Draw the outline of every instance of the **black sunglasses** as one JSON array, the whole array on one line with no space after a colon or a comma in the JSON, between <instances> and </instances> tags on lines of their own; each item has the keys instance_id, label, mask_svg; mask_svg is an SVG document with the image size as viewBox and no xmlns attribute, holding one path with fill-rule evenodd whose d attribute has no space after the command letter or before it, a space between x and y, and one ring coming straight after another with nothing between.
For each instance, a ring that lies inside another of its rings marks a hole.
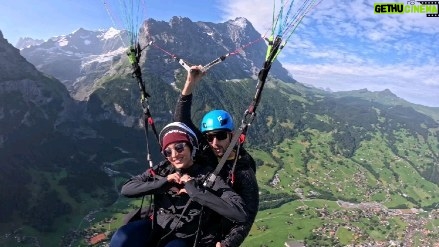
<instances>
[{"instance_id":1,"label":"black sunglasses","mask_svg":"<svg viewBox=\"0 0 439 247\"><path fill-rule=\"evenodd\" d=\"M208 141L208 142L212 142L215 138L219 141L224 140L227 138L228 138L228 132L224 131L217 131L219 132L214 132L205 134L205 136Z\"/></svg>"},{"instance_id":2,"label":"black sunglasses","mask_svg":"<svg viewBox=\"0 0 439 247\"><path fill-rule=\"evenodd\" d=\"M184 150L185 145L186 147L186 143L184 142L180 142L182 143L176 143L174 146L174 148L171 148L169 147L164 150L163 151L164 156L166 157L170 157L172 154L172 149L176 151L178 153L182 153Z\"/></svg>"}]
</instances>

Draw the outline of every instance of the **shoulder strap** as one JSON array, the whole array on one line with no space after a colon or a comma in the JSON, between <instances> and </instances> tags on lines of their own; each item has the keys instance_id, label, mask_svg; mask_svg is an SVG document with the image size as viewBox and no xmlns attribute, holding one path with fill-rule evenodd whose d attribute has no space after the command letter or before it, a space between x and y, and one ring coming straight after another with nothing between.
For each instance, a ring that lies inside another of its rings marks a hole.
<instances>
[{"instance_id":1,"label":"shoulder strap","mask_svg":"<svg viewBox=\"0 0 439 247\"><path fill-rule=\"evenodd\" d=\"M276 37L276 38L271 45L269 45L267 52L266 60L263 65L263 68L259 71L258 78L258 83L256 87L256 92L251 103L248 108L245 112L241 125L238 129L234 131L232 139L227 149L213 173L210 174L204 182L203 185L207 187L211 187L216 179L218 175L232 151L235 146L238 142L238 140L242 140L242 142L245 140L245 136L248 128L250 126L256 115L256 109L261 99L261 94L265 84L269 71L274 60L279 52L281 48L281 37ZM244 138L240 136L244 134ZM241 143L238 145L243 145Z\"/></svg>"},{"instance_id":2,"label":"shoulder strap","mask_svg":"<svg viewBox=\"0 0 439 247\"><path fill-rule=\"evenodd\" d=\"M249 114L247 110L244 117L244 118L240 127L233 132L233 136L231 141L230 144L226 150L226 151L220 160L216 168L206 179L203 184L206 187L211 187L215 181L217 177L231 153L235 147L235 146L239 141L238 147L242 145L242 144L245 139L245 137L248 127L254 119L255 113L251 114ZM250 122L246 121L248 116L250 116ZM236 160L238 156L238 152L235 158Z\"/></svg>"},{"instance_id":3,"label":"shoulder strap","mask_svg":"<svg viewBox=\"0 0 439 247\"><path fill-rule=\"evenodd\" d=\"M189 205L191 204L192 200L191 198L190 198L185 205L184 209L183 210L179 216L179 217L176 223L175 222L175 227L169 231L169 232L163 235L160 240L159 243L163 240L167 238L173 231L174 233L175 228L179 225L178 224L181 220L181 219L186 211ZM201 215L200 216L201 218Z\"/></svg>"}]
</instances>

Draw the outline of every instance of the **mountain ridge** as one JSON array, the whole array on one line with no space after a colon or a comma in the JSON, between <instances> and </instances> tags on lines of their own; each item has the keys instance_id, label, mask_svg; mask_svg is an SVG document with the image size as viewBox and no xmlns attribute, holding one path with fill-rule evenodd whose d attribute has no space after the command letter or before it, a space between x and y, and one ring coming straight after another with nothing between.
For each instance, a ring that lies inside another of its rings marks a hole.
<instances>
[{"instance_id":1,"label":"mountain ridge","mask_svg":"<svg viewBox=\"0 0 439 247\"><path fill-rule=\"evenodd\" d=\"M141 64L148 60L146 70L159 71L168 83L172 83L174 76L173 71L180 67L172 56L177 56L188 60L188 62L206 64L219 57L231 53L230 57L223 63L219 65L234 79L246 78L251 74L254 78L258 71L258 63L262 64L266 47L261 36L246 19L240 18L217 24L212 23L194 22L187 18L181 17L173 17L169 22L157 21L150 19L145 21L139 34L141 47L145 49ZM111 71L121 66L126 66L126 58L124 54L127 49L122 46L129 43L127 33L123 32L106 39L110 46L103 42L98 41L98 36L103 36L104 31L87 31L81 28L71 34L52 38L42 44L21 49L21 54L25 57L40 70L57 78L65 84L77 99L84 100L93 90L93 85L98 83L99 79L97 74L107 73L111 75ZM295 82L279 62L275 60L271 74L279 76L286 82ZM173 41L190 38L186 30L192 30L194 38L189 42L175 42ZM252 43L254 49L244 49L243 47ZM212 70L211 77L221 78ZM200 57L197 60L191 61L192 56ZM146 47L151 40L153 43L152 47ZM97 60L98 56L102 57L104 61ZM81 92L75 96L75 91ZM92 73L97 69L99 73ZM202 33L201 37L195 36ZM220 47L213 50L212 47ZM98 49L92 53L92 49ZM89 37L87 41L84 37ZM203 45L193 45L202 43ZM184 48L183 44L188 44ZM69 68L68 72L64 68ZM171 53L171 56L165 52ZM222 32L226 33L222 36Z\"/></svg>"}]
</instances>

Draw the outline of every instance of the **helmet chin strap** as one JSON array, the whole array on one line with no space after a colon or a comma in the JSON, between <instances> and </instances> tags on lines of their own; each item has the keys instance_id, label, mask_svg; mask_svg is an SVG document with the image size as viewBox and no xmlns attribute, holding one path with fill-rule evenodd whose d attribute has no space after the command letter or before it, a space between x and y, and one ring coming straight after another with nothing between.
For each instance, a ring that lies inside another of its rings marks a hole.
<instances>
[{"instance_id":1,"label":"helmet chin strap","mask_svg":"<svg viewBox=\"0 0 439 247\"><path fill-rule=\"evenodd\" d=\"M234 131L231 142L223 156L219 162L213 173L208 176L204 182L203 185L207 187L211 187L214 183L217 176L223 167L225 163L237 143L240 147L245 140L248 128L252 123L256 115L256 109L260 102L263 89L270 69L273 62L283 47L282 42L282 36L277 36L270 44L269 48L266 55L266 60L263 65L263 68L259 71L258 76L258 82L256 86L256 92L248 108L245 112L240 127ZM202 120L203 124L204 124L204 119Z\"/></svg>"},{"instance_id":2,"label":"helmet chin strap","mask_svg":"<svg viewBox=\"0 0 439 247\"><path fill-rule=\"evenodd\" d=\"M247 125L242 124L233 134L233 136L231 141L225 152L219 162L219 163L216 168L207 178L204 182L203 184L205 187L209 187L213 186L214 183L217 177L217 176L223 167L228 158L234 149L234 147L237 143L241 134L244 132L247 126Z\"/></svg>"}]
</instances>

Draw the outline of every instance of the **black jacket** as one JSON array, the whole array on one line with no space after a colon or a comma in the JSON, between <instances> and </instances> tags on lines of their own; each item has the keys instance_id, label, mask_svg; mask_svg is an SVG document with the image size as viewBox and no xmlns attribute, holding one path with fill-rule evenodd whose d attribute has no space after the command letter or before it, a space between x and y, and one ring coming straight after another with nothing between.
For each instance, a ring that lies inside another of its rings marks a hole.
<instances>
[{"instance_id":1,"label":"black jacket","mask_svg":"<svg viewBox=\"0 0 439 247\"><path fill-rule=\"evenodd\" d=\"M222 225L223 231L222 244L227 247L235 247L240 246L247 236L255 219L259 205L259 190L255 174L256 170L256 166L253 159L244 148L241 148L238 156L238 160L235 169L235 178L232 187L242 198L244 202L245 210L247 214L247 220L243 223L235 223L227 220L223 220ZM200 143L199 151L201 151L198 156L211 161L216 160L213 166L214 169L218 163L218 161L209 144L202 134L198 127L195 126L191 119L192 94L185 96L181 95L181 96L177 103L174 114L174 121L183 122L196 133ZM227 181L231 175L229 173L233 165L233 160L227 160L220 173L220 177ZM215 235L214 229L211 229L209 234Z\"/></svg>"},{"instance_id":2,"label":"black jacket","mask_svg":"<svg viewBox=\"0 0 439 247\"><path fill-rule=\"evenodd\" d=\"M204 236L199 242L203 246L210 245L214 246L215 241L218 239L218 235L206 237L203 230L211 218L217 218L216 214L222 215L232 221L243 222L246 220L246 213L243 208L243 203L241 197L236 193L222 180L218 180L211 189L205 189L202 185L203 178L211 169L198 163L194 163L189 169L179 171L183 174L187 174L195 178L183 185L168 182L166 176L176 171L168 161L163 161L158 166L153 168L154 174L149 170L142 174L134 177L129 180L123 185L121 193L125 196L130 197L139 197L145 195L155 194L154 205L156 221L162 236L166 235L172 238L194 239L198 231ZM184 187L188 193L177 195L176 192Z\"/></svg>"}]
</instances>

